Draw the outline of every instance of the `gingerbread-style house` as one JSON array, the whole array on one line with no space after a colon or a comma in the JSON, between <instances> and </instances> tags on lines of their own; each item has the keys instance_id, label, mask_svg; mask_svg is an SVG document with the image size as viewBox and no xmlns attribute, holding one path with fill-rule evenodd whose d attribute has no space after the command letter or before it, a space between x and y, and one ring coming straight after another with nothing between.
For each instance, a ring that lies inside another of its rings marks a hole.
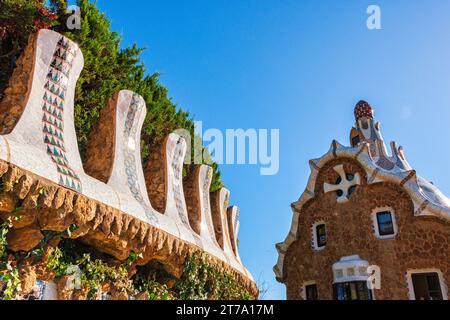
<instances>
[{"instance_id":1,"label":"gingerbread-style house","mask_svg":"<svg viewBox=\"0 0 450 320\"><path fill-rule=\"evenodd\" d=\"M290 231L285 241L276 245L279 255L277 264L274 268L277 280L287 285L287 299L332 299L343 300L400 299L435 300L448 299L448 284L450 280L450 200L433 183L418 175L405 158L404 149L391 142L392 155L388 155L380 129L380 124L374 120L374 111L366 101L360 101L355 108L356 125L350 132L350 146L343 146L334 140L327 154L310 162L311 173L306 189L298 201L292 203L293 218Z\"/></svg>"}]
</instances>

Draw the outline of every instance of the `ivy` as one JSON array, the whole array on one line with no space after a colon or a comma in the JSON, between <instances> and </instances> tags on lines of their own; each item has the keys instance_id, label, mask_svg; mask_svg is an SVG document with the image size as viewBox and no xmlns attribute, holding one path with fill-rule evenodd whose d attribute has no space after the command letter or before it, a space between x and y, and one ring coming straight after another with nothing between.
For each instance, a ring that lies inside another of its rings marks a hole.
<instances>
[{"instance_id":1,"label":"ivy","mask_svg":"<svg viewBox=\"0 0 450 320\"><path fill-rule=\"evenodd\" d=\"M0 295L0 299L7 300L11 300L18 299L21 289L21 281L19 276L19 272L17 268L13 267L9 264L7 264L7 270L0 274L0 287L4 287Z\"/></svg>"},{"instance_id":2,"label":"ivy","mask_svg":"<svg viewBox=\"0 0 450 320\"><path fill-rule=\"evenodd\" d=\"M137 253L133 251L132 251L127 259L127 261L125 263L126 266L129 267L138 260L143 258L143 254L141 253Z\"/></svg>"},{"instance_id":3,"label":"ivy","mask_svg":"<svg viewBox=\"0 0 450 320\"><path fill-rule=\"evenodd\" d=\"M90 289L92 294L92 291L96 292L104 283L128 283L128 271L126 267L122 265L116 266L111 266L107 264L103 261L99 259L92 260L89 254L85 254L81 260L77 261L76 265L80 268L81 272L81 282Z\"/></svg>"},{"instance_id":4,"label":"ivy","mask_svg":"<svg viewBox=\"0 0 450 320\"><path fill-rule=\"evenodd\" d=\"M63 232L43 231L44 238L38 246L33 250L24 254L16 254L16 261L21 261L30 257L37 263L43 256L44 248L48 246L51 239L60 238L59 245L50 249L44 262L45 266L55 274L56 279L74 274L74 266L79 272L81 287L88 290L87 299L97 299L98 295L106 285L112 285L126 291L130 295L147 292L149 300L169 300L173 299L190 300L203 300L207 299L224 300L248 300L253 298L242 284L237 281L229 274L218 267L209 263L205 253L195 253L185 261L181 278L177 279L164 270L163 263L150 263L143 267L139 267L133 277L132 266L144 257L141 253L131 252L128 258L124 262L120 262L115 259L77 241L66 237L76 226L72 226ZM7 234L12 225L10 221L0 224L0 290L1 294L0 299L10 300L20 298L21 286L18 268L8 261Z\"/></svg>"},{"instance_id":5,"label":"ivy","mask_svg":"<svg viewBox=\"0 0 450 320\"><path fill-rule=\"evenodd\" d=\"M129 269L132 264L143 256L138 253L132 252L128 258L124 263L107 263L105 257L93 258L92 255L100 255L96 251L80 244L77 241L69 239L63 239L59 247L54 248L49 256L47 257L46 266L55 273L56 277L59 278L73 274L73 266L77 267L80 272L81 286L88 289L88 298L95 299L100 288L105 284L119 284L127 290L131 291L133 289L129 283Z\"/></svg>"},{"instance_id":6,"label":"ivy","mask_svg":"<svg viewBox=\"0 0 450 320\"><path fill-rule=\"evenodd\" d=\"M0 224L0 299L6 300L10 300L17 299L19 295L21 288L21 283L18 269L11 264L8 260L8 245L6 236L12 226L11 220Z\"/></svg>"},{"instance_id":7,"label":"ivy","mask_svg":"<svg viewBox=\"0 0 450 320\"><path fill-rule=\"evenodd\" d=\"M10 227L11 227L11 224L6 222L4 222L0 224L0 263L4 261L6 259L7 255L7 245L8 245L6 237ZM1 269L1 264L0 267Z\"/></svg>"},{"instance_id":8,"label":"ivy","mask_svg":"<svg viewBox=\"0 0 450 320\"><path fill-rule=\"evenodd\" d=\"M105 283L119 283L131 294L147 292L149 300L169 300L173 299L190 300L204 300L208 299L223 300L252 300L251 294L229 274L215 266L207 262L206 254L196 253L185 261L182 277L175 280L173 287L169 288L167 279L174 280L167 272L153 266L143 267L129 280L130 266L137 261L142 258L142 254L132 252L126 261L122 263L107 263L105 258L92 258L92 253L82 253L87 250L75 240L64 239L59 247L55 248L49 256L46 264L49 269L53 270L58 278L69 274L69 267L75 265L80 269L82 285L88 288L90 293L88 297L96 298L98 291Z\"/></svg>"},{"instance_id":9,"label":"ivy","mask_svg":"<svg viewBox=\"0 0 450 320\"><path fill-rule=\"evenodd\" d=\"M252 299L251 294L239 283L230 275L217 267L208 263L206 258L206 254L200 253L196 253L186 260L182 277L176 284L174 288L181 300L202 300L206 299L219 300L247 300Z\"/></svg>"},{"instance_id":10,"label":"ivy","mask_svg":"<svg viewBox=\"0 0 450 320\"><path fill-rule=\"evenodd\" d=\"M162 284L156 280L155 273L153 272L147 273L149 274L138 273L134 278L132 283L134 288L137 292L147 292L148 294L149 300L169 300L173 299L173 298L166 284Z\"/></svg>"},{"instance_id":11,"label":"ivy","mask_svg":"<svg viewBox=\"0 0 450 320\"><path fill-rule=\"evenodd\" d=\"M54 272L57 278L59 278L65 275L66 275L67 271L68 263L66 263L63 259L63 253L61 249L57 247L52 250L51 254L47 257L46 266L48 268Z\"/></svg>"}]
</instances>

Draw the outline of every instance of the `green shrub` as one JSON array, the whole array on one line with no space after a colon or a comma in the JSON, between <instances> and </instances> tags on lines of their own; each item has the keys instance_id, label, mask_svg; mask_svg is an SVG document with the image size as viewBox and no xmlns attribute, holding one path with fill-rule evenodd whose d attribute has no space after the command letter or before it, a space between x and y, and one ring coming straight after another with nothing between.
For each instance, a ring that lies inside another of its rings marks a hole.
<instances>
[{"instance_id":1,"label":"green shrub","mask_svg":"<svg viewBox=\"0 0 450 320\"><path fill-rule=\"evenodd\" d=\"M61 33L79 44L84 56L84 68L77 83L75 96L74 117L78 143L82 159L85 157L89 136L94 125L99 117L100 111L116 91L127 89L136 92L144 98L147 106L147 115L143 125L141 146L143 164L147 160L150 150L154 150L163 140L165 136L177 129L188 129L194 137L194 123L192 117L186 112L176 106L169 97L167 89L159 82L158 73L148 75L140 57L143 50L135 45L121 49L120 45L121 39L117 33L110 31L110 23L106 16L98 10L95 3L88 0L78 0L77 4L81 10L81 30L66 30L66 16L67 0L50 0L48 8L43 5L44 1L32 0L2 0L0 6L0 99L18 57L25 47L29 34L43 28L51 28ZM213 180L211 186L211 191L215 191L222 187L218 166L213 164ZM186 165L185 174L189 174L191 167Z\"/></svg>"}]
</instances>

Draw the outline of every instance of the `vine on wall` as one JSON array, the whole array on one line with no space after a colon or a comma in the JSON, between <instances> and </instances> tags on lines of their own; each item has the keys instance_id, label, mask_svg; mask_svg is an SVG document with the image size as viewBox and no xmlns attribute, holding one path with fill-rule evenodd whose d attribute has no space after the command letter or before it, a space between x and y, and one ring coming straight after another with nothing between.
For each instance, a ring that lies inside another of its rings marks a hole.
<instances>
[{"instance_id":1,"label":"vine on wall","mask_svg":"<svg viewBox=\"0 0 450 320\"><path fill-rule=\"evenodd\" d=\"M111 299L127 299L132 297L144 300L206 300L247 300L252 299L251 294L229 274L208 262L207 255L203 253L195 253L185 261L181 278L177 279L165 271L162 262L150 263L143 267L136 267L136 263L142 258L142 254L132 252L126 261L121 262L88 246L70 238L70 234L77 228L73 225L63 232L44 231L44 238L36 248L28 252L13 253L8 250L7 233L12 226L11 222L5 222L0 225L0 299L6 300L21 299L29 293L22 292L20 267L31 261L36 265L43 265L54 281L59 284L58 290L60 298L71 299L100 299L103 293L108 293Z\"/></svg>"},{"instance_id":2,"label":"vine on wall","mask_svg":"<svg viewBox=\"0 0 450 320\"><path fill-rule=\"evenodd\" d=\"M19 276L19 272L17 268L11 262L8 258L8 245L6 236L12 226L11 220L6 222L0 223L0 292L0 299L7 300L12 300L17 298L21 290L21 282Z\"/></svg>"}]
</instances>

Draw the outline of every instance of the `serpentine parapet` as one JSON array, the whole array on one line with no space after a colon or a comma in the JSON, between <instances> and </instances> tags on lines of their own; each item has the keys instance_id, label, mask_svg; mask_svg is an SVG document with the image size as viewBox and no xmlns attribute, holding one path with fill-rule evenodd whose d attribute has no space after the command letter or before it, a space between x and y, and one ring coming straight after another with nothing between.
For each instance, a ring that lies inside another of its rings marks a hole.
<instances>
[{"instance_id":1,"label":"serpentine parapet","mask_svg":"<svg viewBox=\"0 0 450 320\"><path fill-rule=\"evenodd\" d=\"M13 226L14 241L9 244L10 250L29 251L42 239L42 230L63 231L74 223L79 228L70 235L120 260L125 260L131 252L142 252L144 257L139 263L145 264L155 259L162 261L174 275L181 275L184 259L197 250L206 253L211 261L233 275L257 298L258 291L251 275L243 265L238 253L237 240L239 226L237 206L228 207L230 192L223 188L210 195L212 168L199 164L193 175L183 180L182 170L187 145L182 137L173 133L166 137L160 150L153 150L144 169L141 163L140 134L146 112L145 102L138 94L125 90L116 93L101 111L100 118L90 138L86 161L82 162L78 148L74 122L74 99L76 82L83 68L83 55L77 44L56 32L44 29L31 36L27 47L18 62L0 106L0 174L4 186L1 192L0 209L2 215L9 214L20 204L24 218Z\"/></svg>"}]
</instances>

